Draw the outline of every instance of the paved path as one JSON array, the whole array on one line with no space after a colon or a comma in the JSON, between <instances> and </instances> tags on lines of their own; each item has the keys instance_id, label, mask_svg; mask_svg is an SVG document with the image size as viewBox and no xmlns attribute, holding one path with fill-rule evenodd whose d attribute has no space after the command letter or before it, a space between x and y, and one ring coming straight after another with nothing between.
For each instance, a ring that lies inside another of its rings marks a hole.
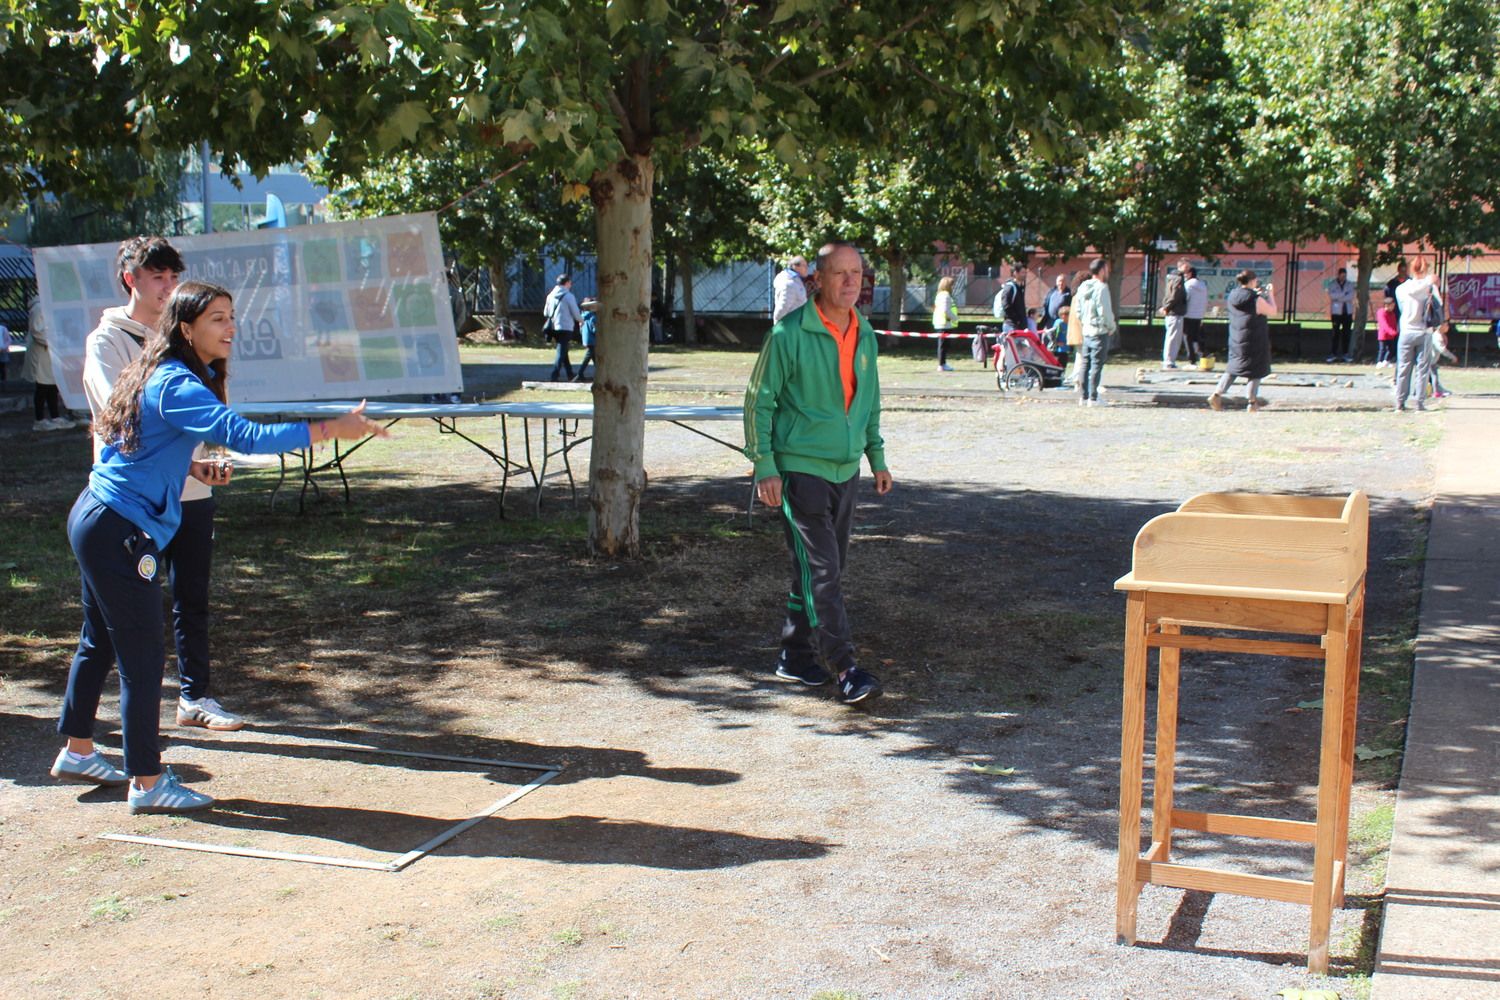
<instances>
[{"instance_id":1,"label":"paved path","mask_svg":"<svg viewBox=\"0 0 1500 1000\"><path fill-rule=\"evenodd\" d=\"M1436 484L1422 599L1412 702L1387 881L1387 909L1373 984L1373 1000L1429 1000L1446 997L1480 1000L1500 997L1500 399L1454 399L1446 415L1447 429L1438 452Z\"/></svg>"}]
</instances>

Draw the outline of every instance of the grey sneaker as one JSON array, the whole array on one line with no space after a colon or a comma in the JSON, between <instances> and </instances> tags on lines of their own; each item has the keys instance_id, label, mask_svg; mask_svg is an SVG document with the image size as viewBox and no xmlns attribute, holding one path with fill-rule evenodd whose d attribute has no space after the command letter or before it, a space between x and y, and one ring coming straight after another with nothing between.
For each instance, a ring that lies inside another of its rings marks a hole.
<instances>
[{"instance_id":1,"label":"grey sneaker","mask_svg":"<svg viewBox=\"0 0 1500 1000\"><path fill-rule=\"evenodd\" d=\"M206 697L195 701L179 698L176 721L179 726L204 728L215 731L235 731L244 727L245 719L227 711L213 698Z\"/></svg>"},{"instance_id":2,"label":"grey sneaker","mask_svg":"<svg viewBox=\"0 0 1500 1000\"><path fill-rule=\"evenodd\" d=\"M126 784L129 779L124 773L114 767L97 751L83 758L73 758L65 746L60 752L50 771L51 775L62 780L92 784L107 787L118 787Z\"/></svg>"},{"instance_id":3,"label":"grey sneaker","mask_svg":"<svg viewBox=\"0 0 1500 1000\"><path fill-rule=\"evenodd\" d=\"M213 798L181 785L172 769L168 766L150 790L141 789L132 784L127 795L130 814L154 814L187 812L210 808L214 802Z\"/></svg>"}]
</instances>

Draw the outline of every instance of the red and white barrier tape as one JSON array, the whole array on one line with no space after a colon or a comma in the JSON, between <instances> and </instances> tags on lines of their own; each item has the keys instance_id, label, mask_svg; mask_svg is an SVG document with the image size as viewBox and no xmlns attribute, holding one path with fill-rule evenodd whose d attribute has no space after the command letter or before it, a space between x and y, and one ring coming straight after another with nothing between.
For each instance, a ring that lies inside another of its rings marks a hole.
<instances>
[{"instance_id":1,"label":"red and white barrier tape","mask_svg":"<svg viewBox=\"0 0 1500 1000\"><path fill-rule=\"evenodd\" d=\"M951 331L939 332L915 332L877 329L872 331L878 335L900 337L932 339L946 339L971 338L979 335L977 331L969 332L955 332ZM998 336L999 330L984 334L988 336Z\"/></svg>"}]
</instances>

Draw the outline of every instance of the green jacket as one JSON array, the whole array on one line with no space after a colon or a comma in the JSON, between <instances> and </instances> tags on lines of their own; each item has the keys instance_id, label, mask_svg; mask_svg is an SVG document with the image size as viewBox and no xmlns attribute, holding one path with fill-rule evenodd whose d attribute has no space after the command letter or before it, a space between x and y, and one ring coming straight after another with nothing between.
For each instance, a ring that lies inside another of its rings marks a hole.
<instances>
[{"instance_id":1,"label":"green jacket","mask_svg":"<svg viewBox=\"0 0 1500 1000\"><path fill-rule=\"evenodd\" d=\"M885 471L884 447L879 428L880 400L875 333L866 319L859 317L855 361L856 392L846 413L836 341L823 325L812 300L775 324L764 343L747 388L744 409L745 456L753 462L755 480L793 471L815 475L831 482L844 482L858 473L861 454L867 457L872 471Z\"/></svg>"}]
</instances>

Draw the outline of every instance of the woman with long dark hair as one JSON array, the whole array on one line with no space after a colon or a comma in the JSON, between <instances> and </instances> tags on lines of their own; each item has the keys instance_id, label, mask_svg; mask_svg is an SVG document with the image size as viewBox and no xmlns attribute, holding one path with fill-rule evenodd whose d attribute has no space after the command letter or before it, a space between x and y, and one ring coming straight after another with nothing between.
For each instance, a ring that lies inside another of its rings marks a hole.
<instances>
[{"instance_id":1,"label":"woman with long dark hair","mask_svg":"<svg viewBox=\"0 0 1500 1000\"><path fill-rule=\"evenodd\" d=\"M50 771L57 778L108 786L130 785L127 797L131 813L179 812L207 808L214 799L181 785L169 767L162 771L158 729L165 652L159 570L162 549L172 540L181 520L181 489L198 443L205 441L245 453L274 453L307 448L319 441L388 435L383 427L363 416L363 405L330 421L260 425L241 418L225 405L228 362L236 329L231 295L219 286L193 281L177 286L144 353L121 373L94 433L106 444L68 518L69 539L81 570L84 620L57 730L68 740ZM108 671L119 663L125 771L118 770L96 751L92 738L96 712Z\"/></svg>"}]
</instances>

